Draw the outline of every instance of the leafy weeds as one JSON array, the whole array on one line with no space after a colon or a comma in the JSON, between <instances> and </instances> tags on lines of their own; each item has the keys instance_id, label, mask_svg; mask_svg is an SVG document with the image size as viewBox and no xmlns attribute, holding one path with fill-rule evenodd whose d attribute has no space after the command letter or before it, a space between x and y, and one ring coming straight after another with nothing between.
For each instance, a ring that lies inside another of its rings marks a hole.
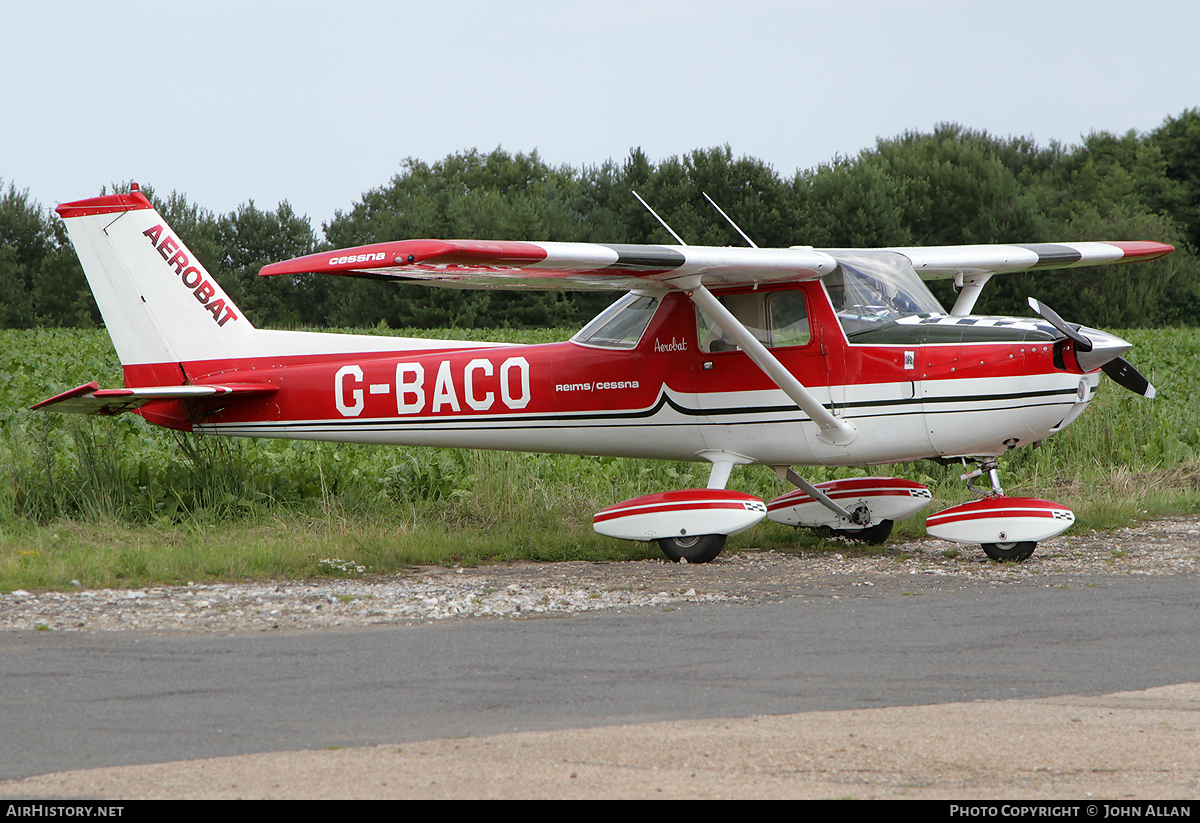
<instances>
[{"instance_id":1,"label":"leafy weeds","mask_svg":"<svg viewBox=\"0 0 1200 823\"><path fill-rule=\"evenodd\" d=\"M89 586L246 577L354 576L433 564L468 566L501 560L595 560L658 557L655 547L601 538L591 528L592 513L616 501L658 491L705 486L708 466L696 463L272 440L245 441L181 434L153 427L133 414L104 419L28 411L28 405L83 382L121 385L121 371L103 330L0 331L0 590L32 586L67 587L74 578ZM1135 344L1132 357L1160 390L1154 402L1138 398L1106 380L1087 414L1039 448L1021 448L1001 458L1001 474L1007 493L1057 499L1077 511L1077 528L1118 528L1134 519L1200 510L1200 337L1197 329L1118 332ZM921 461L885 467L803 469L812 482L870 474L892 474L925 483L934 491L932 510L969 499L958 467ZM765 521L729 542L727 552L749 547L889 555L886 547L855 547ZM786 490L766 468L748 466L734 473L730 486L768 500ZM898 523L894 533L901 538L924 536L923 516ZM556 330L536 334L550 340L567 336Z\"/></svg>"}]
</instances>

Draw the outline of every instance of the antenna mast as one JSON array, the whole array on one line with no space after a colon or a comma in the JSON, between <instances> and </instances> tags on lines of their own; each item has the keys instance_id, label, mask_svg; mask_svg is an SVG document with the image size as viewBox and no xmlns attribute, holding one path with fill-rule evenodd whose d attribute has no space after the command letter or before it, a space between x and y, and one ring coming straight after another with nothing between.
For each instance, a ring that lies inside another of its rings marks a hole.
<instances>
[{"instance_id":1,"label":"antenna mast","mask_svg":"<svg viewBox=\"0 0 1200 823\"><path fill-rule=\"evenodd\" d=\"M708 196L706 192L701 192L708 201L721 215L746 241L750 246L757 249L758 247L750 238L715 202L712 198Z\"/></svg>"},{"instance_id":2,"label":"antenna mast","mask_svg":"<svg viewBox=\"0 0 1200 823\"><path fill-rule=\"evenodd\" d=\"M688 245L646 202L635 190L631 190L633 194L649 212L677 241L680 245L684 246Z\"/></svg>"}]
</instances>

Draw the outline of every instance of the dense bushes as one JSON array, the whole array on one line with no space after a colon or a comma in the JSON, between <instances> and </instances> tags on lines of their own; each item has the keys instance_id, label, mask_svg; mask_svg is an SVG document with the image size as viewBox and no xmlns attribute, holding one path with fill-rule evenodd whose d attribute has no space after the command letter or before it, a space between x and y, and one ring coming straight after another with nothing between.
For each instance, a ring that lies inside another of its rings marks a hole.
<instances>
[{"instance_id":1,"label":"dense bushes","mask_svg":"<svg viewBox=\"0 0 1200 823\"><path fill-rule=\"evenodd\" d=\"M607 296L446 290L342 278L257 278L260 265L326 248L419 237L654 243L675 242L630 194L638 190L688 243L744 245L744 241L703 200L705 191L761 246L815 245L822 247L1140 239L1173 243L1178 253L1130 271L1119 267L997 278L985 291L976 311L1025 315L1025 296L1037 295L1067 317L1095 326L1200 325L1200 109L1191 109L1147 134L1094 133L1077 146L1039 146L1027 138L1000 138L954 125L877 141L876 147L785 178L757 158L735 158L728 147L700 150L654 163L636 148L623 162L578 168L549 166L535 153L461 151L433 164L407 159L397 175L321 226L323 238L285 202L272 211L260 210L252 201L227 215L215 215L175 192L164 198L145 191L254 323L265 326L389 326L526 327L580 323L607 301ZM100 321L60 222L11 182L0 194L0 328L92 325Z\"/></svg>"}]
</instances>

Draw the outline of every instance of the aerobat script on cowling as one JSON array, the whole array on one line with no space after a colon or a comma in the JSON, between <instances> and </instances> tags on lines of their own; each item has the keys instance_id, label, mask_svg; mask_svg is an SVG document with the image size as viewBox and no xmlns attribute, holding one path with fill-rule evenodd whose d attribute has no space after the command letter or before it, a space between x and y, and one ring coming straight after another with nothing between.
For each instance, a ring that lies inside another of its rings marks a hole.
<instances>
[{"instance_id":1,"label":"aerobat script on cowling","mask_svg":"<svg viewBox=\"0 0 1200 823\"><path fill-rule=\"evenodd\" d=\"M1149 241L874 249L752 248L409 239L317 254L263 267L263 275L310 273L364 275L448 287L621 291L624 295L567 342L529 346L256 329L135 185L132 191L58 206L124 369L125 389L80 385L34 407L95 415L133 411L154 424L207 434L707 461L712 465L707 488L671 490L613 504L595 513L595 530L617 538L657 542L671 560L710 561L729 537L766 518L799 526L828 527L850 538L882 543L896 520L913 515L932 500L926 486L894 477L864 477L811 484L793 467L877 465L928 458L974 465L963 479L988 478L979 499L928 516L928 533L947 540L980 544L992 559L1020 560L1075 520L1067 506L1003 494L995 457L1049 437L1074 421L1094 398L1102 369L1125 387L1151 398L1154 388L1121 356L1131 345L1107 333L1066 323L1047 307L1030 300L1038 318L980 317L970 313L987 279L1003 272L1149 260L1174 248ZM725 488L734 465L767 465L797 488L769 502ZM952 277L961 291L948 314L923 281Z\"/></svg>"}]
</instances>

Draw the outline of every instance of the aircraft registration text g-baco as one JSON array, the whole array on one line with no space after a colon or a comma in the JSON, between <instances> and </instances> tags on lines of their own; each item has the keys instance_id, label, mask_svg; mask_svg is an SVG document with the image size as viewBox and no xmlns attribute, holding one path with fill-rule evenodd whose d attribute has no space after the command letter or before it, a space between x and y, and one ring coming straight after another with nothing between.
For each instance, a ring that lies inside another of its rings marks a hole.
<instances>
[{"instance_id":1,"label":"aircraft registration text g-baco","mask_svg":"<svg viewBox=\"0 0 1200 823\"><path fill-rule=\"evenodd\" d=\"M460 397L471 410L482 412L490 410L496 402L496 392L490 389L498 389L501 403L510 410L524 409L531 400L530 369L528 361L523 356L514 356L503 360L498 369L498 381L489 381L497 371L490 357L471 359L457 375L453 372L451 360L442 359L437 366L432 391L427 393L425 385L426 371L423 362L398 362L395 367L395 388L396 415L416 415L424 412L437 413L447 410L460 413L463 407ZM335 403L340 414L349 417L359 416L365 409L364 384L371 395L392 393L393 385L389 383L364 383L364 371L360 365L347 365L339 368L334 377Z\"/></svg>"}]
</instances>

